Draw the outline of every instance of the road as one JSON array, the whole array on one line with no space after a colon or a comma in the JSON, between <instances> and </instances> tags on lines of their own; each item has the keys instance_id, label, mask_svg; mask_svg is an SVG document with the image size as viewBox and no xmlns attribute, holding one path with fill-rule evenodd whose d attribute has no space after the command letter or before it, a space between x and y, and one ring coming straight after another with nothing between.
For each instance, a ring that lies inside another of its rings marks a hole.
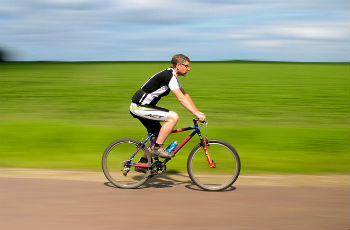
<instances>
[{"instance_id":1,"label":"road","mask_svg":"<svg viewBox=\"0 0 350 230\"><path fill-rule=\"evenodd\" d=\"M186 175L178 174L169 174L152 179L149 183L139 189L126 190L115 188L104 179L101 173L58 171L32 171L25 173L20 170L0 170L0 229L349 229L350 212L349 207L349 176L241 176L230 190L222 192L206 192L191 184L190 179Z\"/></svg>"}]
</instances>

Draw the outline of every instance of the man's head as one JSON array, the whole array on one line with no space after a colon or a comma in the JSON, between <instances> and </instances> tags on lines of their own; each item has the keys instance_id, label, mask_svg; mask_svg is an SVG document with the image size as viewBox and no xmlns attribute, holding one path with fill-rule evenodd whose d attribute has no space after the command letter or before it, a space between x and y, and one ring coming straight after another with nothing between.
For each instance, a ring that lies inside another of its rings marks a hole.
<instances>
[{"instance_id":1,"label":"man's head","mask_svg":"<svg viewBox=\"0 0 350 230\"><path fill-rule=\"evenodd\" d=\"M182 54L178 54L174 55L171 61L171 65L170 67L174 69L177 74L177 75L181 76L185 76L190 69L189 65L190 63L190 59L186 56Z\"/></svg>"}]
</instances>

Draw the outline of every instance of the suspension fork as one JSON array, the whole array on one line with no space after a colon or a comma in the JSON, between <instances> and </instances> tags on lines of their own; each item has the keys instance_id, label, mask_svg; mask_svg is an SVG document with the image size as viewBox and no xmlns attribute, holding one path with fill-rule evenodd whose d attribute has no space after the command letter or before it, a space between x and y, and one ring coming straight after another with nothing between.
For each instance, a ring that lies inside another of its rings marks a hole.
<instances>
[{"instance_id":1,"label":"suspension fork","mask_svg":"<svg viewBox=\"0 0 350 230\"><path fill-rule=\"evenodd\" d=\"M201 141L201 145L203 149L205 154L210 168L215 168L216 166L214 162L210 157L208 149L208 142L206 138L205 138L200 135Z\"/></svg>"}]
</instances>

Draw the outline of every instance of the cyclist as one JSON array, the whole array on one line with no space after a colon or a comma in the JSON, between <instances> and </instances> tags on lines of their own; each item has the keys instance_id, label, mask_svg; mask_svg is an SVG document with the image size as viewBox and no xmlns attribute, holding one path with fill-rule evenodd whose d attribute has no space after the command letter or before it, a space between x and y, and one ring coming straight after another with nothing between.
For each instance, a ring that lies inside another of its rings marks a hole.
<instances>
[{"instance_id":1,"label":"cyclist","mask_svg":"<svg viewBox=\"0 0 350 230\"><path fill-rule=\"evenodd\" d=\"M154 146L151 151L153 157L154 156L164 158L171 158L173 155L167 152L163 147L164 142L175 126L179 118L177 113L164 108L157 107L156 105L161 98L162 97L168 95L172 91L179 101L187 110L193 114L202 122L204 122L206 118L205 114L201 112L197 109L188 93L185 92L181 86L180 82L178 80L178 76L185 76L190 70L189 63L190 65L190 59L186 56L182 54L177 54L172 57L170 68L162 71L154 75L133 95L130 107L130 112L132 116L140 120L140 121L146 128L149 133L157 133L158 135ZM146 156L143 156L140 160L143 164L148 162ZM162 127L161 122L165 122Z\"/></svg>"}]
</instances>

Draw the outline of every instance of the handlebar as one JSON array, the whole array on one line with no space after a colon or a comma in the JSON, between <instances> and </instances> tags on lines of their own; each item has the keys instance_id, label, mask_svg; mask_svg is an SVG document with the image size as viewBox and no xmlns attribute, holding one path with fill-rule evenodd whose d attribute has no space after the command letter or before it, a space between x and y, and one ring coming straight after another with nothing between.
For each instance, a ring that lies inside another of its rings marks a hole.
<instances>
[{"instance_id":1,"label":"handlebar","mask_svg":"<svg viewBox=\"0 0 350 230\"><path fill-rule=\"evenodd\" d=\"M205 137L207 140L207 126L208 122L206 120L202 122L205 126ZM194 126L198 127L198 123L196 123L200 120L197 118L195 118L194 120L193 118Z\"/></svg>"},{"instance_id":2,"label":"handlebar","mask_svg":"<svg viewBox=\"0 0 350 230\"><path fill-rule=\"evenodd\" d=\"M193 119L194 125L198 125L197 124L199 120L198 118L195 118ZM207 121L206 120L202 122L200 121L202 123L207 124Z\"/></svg>"}]
</instances>

